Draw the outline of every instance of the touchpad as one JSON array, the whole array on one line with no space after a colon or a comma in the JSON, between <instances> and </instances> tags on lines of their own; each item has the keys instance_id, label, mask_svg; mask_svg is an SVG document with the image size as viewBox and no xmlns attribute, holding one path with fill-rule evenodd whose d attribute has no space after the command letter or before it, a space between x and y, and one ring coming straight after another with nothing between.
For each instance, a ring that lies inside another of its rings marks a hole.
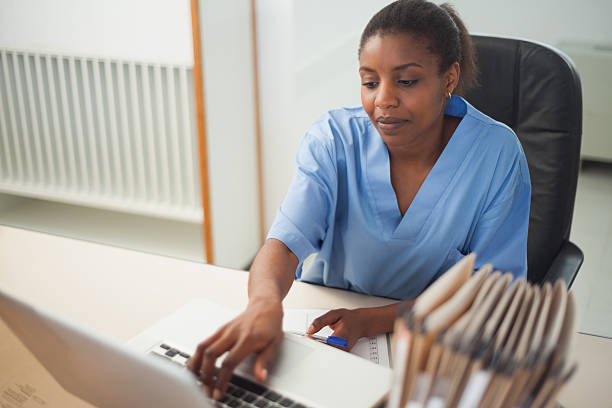
<instances>
[{"instance_id":1,"label":"touchpad","mask_svg":"<svg viewBox=\"0 0 612 408\"><path fill-rule=\"evenodd\" d=\"M292 369L298 367L299 365L308 355L314 351L314 347L311 347L294 339L289 336L285 336L276 358L270 366L269 374L276 376L283 376Z\"/></svg>"},{"instance_id":2,"label":"touchpad","mask_svg":"<svg viewBox=\"0 0 612 408\"><path fill-rule=\"evenodd\" d=\"M299 365L308 355L314 351L314 347L302 343L290 336L285 336L274 361L268 367L269 374L276 377L283 377L291 370L299 366ZM255 354L251 354L239 365L239 369L242 373L251 374L253 373L255 360L257 356Z\"/></svg>"}]
</instances>

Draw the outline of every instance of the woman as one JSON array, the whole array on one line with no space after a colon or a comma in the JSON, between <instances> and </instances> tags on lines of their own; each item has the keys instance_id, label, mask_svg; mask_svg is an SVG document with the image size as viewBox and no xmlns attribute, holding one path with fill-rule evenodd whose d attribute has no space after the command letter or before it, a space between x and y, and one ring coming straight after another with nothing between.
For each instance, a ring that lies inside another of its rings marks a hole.
<instances>
[{"instance_id":1,"label":"woman","mask_svg":"<svg viewBox=\"0 0 612 408\"><path fill-rule=\"evenodd\" d=\"M530 185L527 164L519 142L512 130L474 109L457 94L472 86L475 76L474 52L466 28L451 8L419 0L400 0L385 7L370 20L362 35L359 52L362 108L331 110L308 129L298 153L295 177L263 246L252 265L249 281L249 304L243 313L200 344L189 365L217 400L223 395L234 367L250 353L256 352L255 376L262 381L267 377L266 368L282 339L282 301L294 279L399 299L413 299L443 272L469 252L477 252L479 263L491 263L498 269L512 272L517 276L526 276L526 247L530 197ZM348 338L350 348L359 338L392 331L397 304L383 307L351 310L333 310L314 321L309 334L329 325L337 336ZM304 259L313 252L319 252L308 270L301 270ZM214 361L229 350L215 381Z\"/></svg>"}]
</instances>

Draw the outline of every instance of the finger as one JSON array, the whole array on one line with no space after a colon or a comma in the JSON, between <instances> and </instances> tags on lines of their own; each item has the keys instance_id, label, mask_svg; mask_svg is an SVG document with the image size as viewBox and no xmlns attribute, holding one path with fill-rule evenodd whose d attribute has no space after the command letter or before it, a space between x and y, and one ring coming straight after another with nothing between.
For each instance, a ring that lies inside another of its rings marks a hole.
<instances>
[{"instance_id":1,"label":"finger","mask_svg":"<svg viewBox=\"0 0 612 408\"><path fill-rule=\"evenodd\" d=\"M277 354L280 346L282 342L283 338L282 333L266 347L260 352L256 359L254 367L254 373L256 377L259 381L266 381L268 374L268 368L271 361L273 361Z\"/></svg>"},{"instance_id":2,"label":"finger","mask_svg":"<svg viewBox=\"0 0 612 408\"><path fill-rule=\"evenodd\" d=\"M313 321L306 331L306 334L314 334L320 330L324 327L328 325L334 324L336 322L341 318L342 314L342 309L336 309L328 312L324 314L313 320Z\"/></svg>"},{"instance_id":3,"label":"finger","mask_svg":"<svg viewBox=\"0 0 612 408\"><path fill-rule=\"evenodd\" d=\"M200 369L202 361L204 351L208 347L215 341L219 339L225 330L225 325L217 330L214 334L203 341L197 346L196 350L192 356L187 363L187 368L199 377L200 373Z\"/></svg>"},{"instance_id":4,"label":"finger","mask_svg":"<svg viewBox=\"0 0 612 408\"><path fill-rule=\"evenodd\" d=\"M341 337L347 340L348 344L347 347L345 347L333 345L331 346L345 351L349 351L353 346L356 341L344 327L342 327L342 328L334 330L332 334L332 336Z\"/></svg>"},{"instance_id":5,"label":"finger","mask_svg":"<svg viewBox=\"0 0 612 408\"><path fill-rule=\"evenodd\" d=\"M204 385L208 386L212 390L214 386L215 363L218 357L230 349L231 349L235 341L235 335L226 332L224 335L204 350L200 370L200 378Z\"/></svg>"},{"instance_id":6,"label":"finger","mask_svg":"<svg viewBox=\"0 0 612 408\"><path fill-rule=\"evenodd\" d=\"M213 397L216 401L222 398L226 391L234 370L238 364L239 364L253 351L249 344L250 342L244 337L234 345L226 357L225 357L217 374L217 380L214 388Z\"/></svg>"}]
</instances>

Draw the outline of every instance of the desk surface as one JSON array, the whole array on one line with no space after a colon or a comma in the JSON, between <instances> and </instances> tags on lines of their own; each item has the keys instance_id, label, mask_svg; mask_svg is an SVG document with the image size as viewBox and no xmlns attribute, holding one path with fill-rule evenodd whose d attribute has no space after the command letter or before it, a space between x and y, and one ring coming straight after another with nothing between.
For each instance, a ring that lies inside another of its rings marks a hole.
<instances>
[{"instance_id":1,"label":"desk surface","mask_svg":"<svg viewBox=\"0 0 612 408\"><path fill-rule=\"evenodd\" d=\"M241 308L246 305L248 273L214 266L170 258L35 232L0 226L0 286L14 294L46 309L103 333L120 342L127 340L195 297L203 297L230 307ZM567 407L580 406L612 406L612 388L608 384L612 374L612 340L577 333L574 354L579 363L577 375L560 396L560 402ZM350 292L295 282L284 303L286 307L307 308L367 307L392 303L387 299L365 296Z\"/></svg>"}]
</instances>

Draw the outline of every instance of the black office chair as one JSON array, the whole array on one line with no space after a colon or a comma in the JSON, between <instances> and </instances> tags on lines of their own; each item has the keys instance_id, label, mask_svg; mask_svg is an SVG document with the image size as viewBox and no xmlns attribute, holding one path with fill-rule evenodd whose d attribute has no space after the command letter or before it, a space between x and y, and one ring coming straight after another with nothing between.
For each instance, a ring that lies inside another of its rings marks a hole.
<instances>
[{"instance_id":1,"label":"black office chair","mask_svg":"<svg viewBox=\"0 0 612 408\"><path fill-rule=\"evenodd\" d=\"M479 86L465 94L465 98L475 107L495 119L504 123L513 129L518 136L526 155L531 176L532 190L527 256L528 260L528 280L533 282L554 281L562 277L570 288L583 261L583 252L569 240L579 168L582 127L582 101L580 79L570 59L559 51L548 46L526 40L472 35L476 50L479 70Z\"/></svg>"}]
</instances>

